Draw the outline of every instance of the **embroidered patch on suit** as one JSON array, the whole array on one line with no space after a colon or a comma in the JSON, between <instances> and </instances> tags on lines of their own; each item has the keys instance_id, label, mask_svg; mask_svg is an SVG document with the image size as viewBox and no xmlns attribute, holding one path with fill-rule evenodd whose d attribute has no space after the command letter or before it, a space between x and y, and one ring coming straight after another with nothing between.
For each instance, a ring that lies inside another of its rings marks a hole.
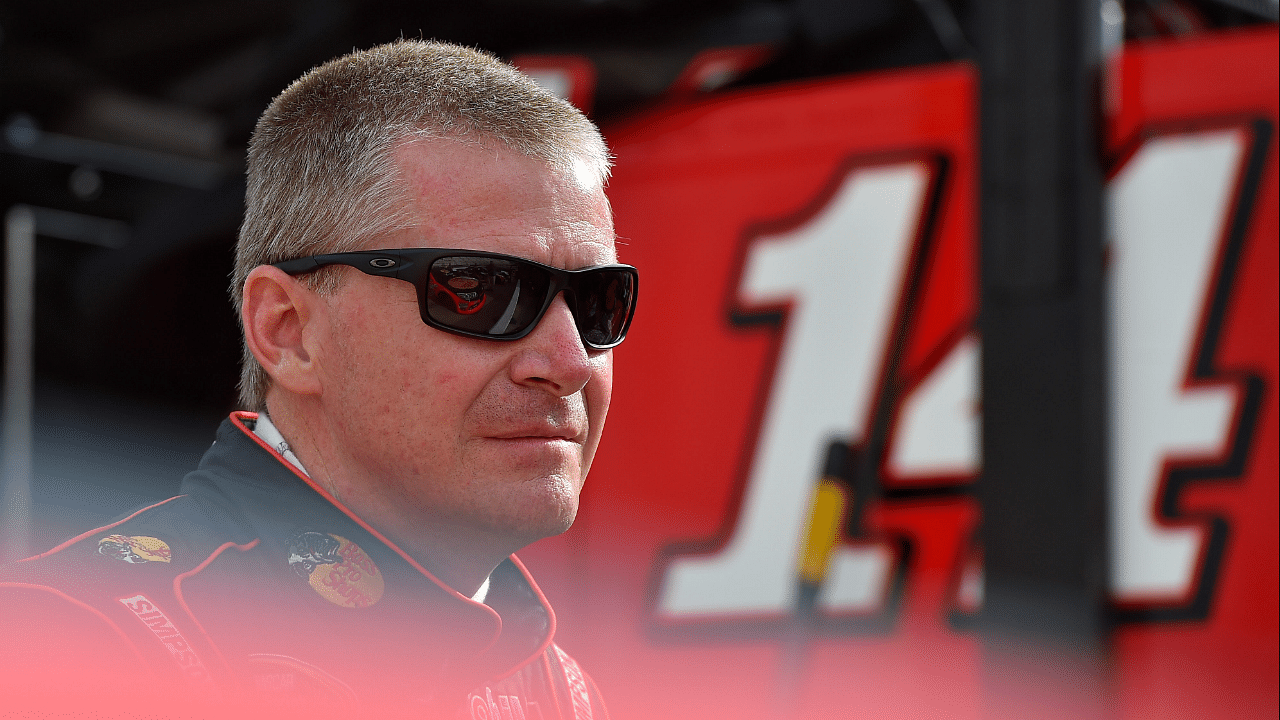
<instances>
[{"instance_id":1,"label":"embroidered patch on suit","mask_svg":"<svg viewBox=\"0 0 1280 720\"><path fill-rule=\"evenodd\" d=\"M562 651L558 646L552 645L554 651L561 664L570 693L575 720L592 720L592 713L590 696L585 675L574 659Z\"/></svg>"},{"instance_id":2,"label":"embroidered patch on suit","mask_svg":"<svg viewBox=\"0 0 1280 720\"><path fill-rule=\"evenodd\" d=\"M151 562L171 563L171 552L169 546L163 541L153 537L140 536L109 535L99 540L98 547L99 554L133 564Z\"/></svg>"},{"instance_id":3,"label":"embroidered patch on suit","mask_svg":"<svg viewBox=\"0 0 1280 720\"><path fill-rule=\"evenodd\" d=\"M491 688L485 687L485 693L483 697L476 693L472 693L467 700L472 720L540 720L544 717L538 703L533 701L524 701L517 695L506 695L500 694L495 696Z\"/></svg>"},{"instance_id":4,"label":"embroidered patch on suit","mask_svg":"<svg viewBox=\"0 0 1280 720\"><path fill-rule=\"evenodd\" d=\"M212 679L199 657L176 626L155 603L142 594L117 599L149 628L158 640L163 643L188 679L197 687L212 688Z\"/></svg>"},{"instance_id":5,"label":"embroidered patch on suit","mask_svg":"<svg viewBox=\"0 0 1280 720\"><path fill-rule=\"evenodd\" d=\"M265 711L277 704L288 716L303 717L313 714L329 717L361 717L356 694L346 683L321 668L293 657L274 654L250 654L247 659L256 691L255 700L264 704L259 708ZM272 716L267 712L263 717Z\"/></svg>"},{"instance_id":6,"label":"embroidered patch on suit","mask_svg":"<svg viewBox=\"0 0 1280 720\"><path fill-rule=\"evenodd\" d=\"M384 590L384 581L380 572L368 555L358 545L345 538L334 534L307 531L300 533L287 542L289 564L320 596L333 603L345 607L359 608L373 605L381 598Z\"/></svg>"}]
</instances>

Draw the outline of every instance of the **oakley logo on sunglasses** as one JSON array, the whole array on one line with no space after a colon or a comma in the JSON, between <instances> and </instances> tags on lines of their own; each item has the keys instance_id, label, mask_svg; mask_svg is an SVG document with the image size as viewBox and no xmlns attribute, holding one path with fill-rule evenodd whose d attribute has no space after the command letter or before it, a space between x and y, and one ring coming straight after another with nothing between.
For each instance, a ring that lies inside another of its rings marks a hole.
<instances>
[{"instance_id":1,"label":"oakley logo on sunglasses","mask_svg":"<svg viewBox=\"0 0 1280 720\"><path fill-rule=\"evenodd\" d=\"M422 320L431 327L468 337L496 340L516 340L527 336L537 325L557 295L563 292L584 345L593 349L608 349L623 341L634 314L639 274L633 266L615 264L568 271L514 256L495 253L447 249L417 248L325 254L274 263L275 267L294 276L331 265L347 265L373 276L397 278L415 285Z\"/></svg>"}]
</instances>

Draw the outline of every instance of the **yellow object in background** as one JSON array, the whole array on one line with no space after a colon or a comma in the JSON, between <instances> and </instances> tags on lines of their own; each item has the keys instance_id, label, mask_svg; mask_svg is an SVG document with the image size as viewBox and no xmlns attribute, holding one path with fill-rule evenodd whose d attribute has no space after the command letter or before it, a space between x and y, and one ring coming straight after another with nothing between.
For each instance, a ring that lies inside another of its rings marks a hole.
<instances>
[{"instance_id":1,"label":"yellow object in background","mask_svg":"<svg viewBox=\"0 0 1280 720\"><path fill-rule=\"evenodd\" d=\"M820 584L826 575L830 555L839 538L840 527L848 500L845 489L831 477L824 477L815 490L812 503L810 520L800 570L801 579L807 583Z\"/></svg>"}]
</instances>

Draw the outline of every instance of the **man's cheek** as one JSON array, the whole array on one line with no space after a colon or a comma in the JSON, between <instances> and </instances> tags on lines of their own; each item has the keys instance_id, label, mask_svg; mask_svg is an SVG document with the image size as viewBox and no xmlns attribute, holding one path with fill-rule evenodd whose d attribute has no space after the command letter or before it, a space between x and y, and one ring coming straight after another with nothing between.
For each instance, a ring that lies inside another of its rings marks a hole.
<instances>
[{"instance_id":1,"label":"man's cheek","mask_svg":"<svg viewBox=\"0 0 1280 720\"><path fill-rule=\"evenodd\" d=\"M432 374L430 385L433 389L439 392L445 392L451 389L456 389L462 379L459 373L452 371L446 368L437 368ZM405 380L406 385L416 382L415 378L406 377Z\"/></svg>"},{"instance_id":2,"label":"man's cheek","mask_svg":"<svg viewBox=\"0 0 1280 720\"><path fill-rule=\"evenodd\" d=\"M585 399L588 416L591 426L591 432L597 442L604 425L610 405L612 387L610 381L594 382L587 386ZM594 448L594 441L591 446Z\"/></svg>"}]
</instances>

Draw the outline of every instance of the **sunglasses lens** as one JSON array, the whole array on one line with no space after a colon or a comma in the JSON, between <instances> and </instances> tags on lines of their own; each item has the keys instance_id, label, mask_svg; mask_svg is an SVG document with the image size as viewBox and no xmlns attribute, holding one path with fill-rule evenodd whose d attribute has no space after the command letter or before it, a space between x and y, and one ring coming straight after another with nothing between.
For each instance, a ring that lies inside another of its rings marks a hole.
<instances>
[{"instance_id":1,"label":"sunglasses lens","mask_svg":"<svg viewBox=\"0 0 1280 720\"><path fill-rule=\"evenodd\" d=\"M542 266L515 258L458 255L438 258L431 265L426 287L426 311L431 320L440 325L475 336L498 338L518 336L536 323L552 289L552 275ZM602 348L616 345L625 333L635 300L635 277L630 271L608 268L600 268L571 274L567 298L572 304L577 326L583 342L588 346Z\"/></svg>"},{"instance_id":2,"label":"sunglasses lens","mask_svg":"<svg viewBox=\"0 0 1280 720\"><path fill-rule=\"evenodd\" d=\"M435 321L445 326L480 336L500 337L517 334L535 322L549 287L550 279L546 272L535 266L508 259L473 256L448 256L435 260L428 275L426 294L427 313Z\"/></svg>"},{"instance_id":3,"label":"sunglasses lens","mask_svg":"<svg viewBox=\"0 0 1280 720\"><path fill-rule=\"evenodd\" d=\"M587 345L597 347L608 347L616 344L621 340L634 304L635 294L634 278L630 272L613 269L602 269L584 273L579 277L574 313L581 337Z\"/></svg>"}]
</instances>

